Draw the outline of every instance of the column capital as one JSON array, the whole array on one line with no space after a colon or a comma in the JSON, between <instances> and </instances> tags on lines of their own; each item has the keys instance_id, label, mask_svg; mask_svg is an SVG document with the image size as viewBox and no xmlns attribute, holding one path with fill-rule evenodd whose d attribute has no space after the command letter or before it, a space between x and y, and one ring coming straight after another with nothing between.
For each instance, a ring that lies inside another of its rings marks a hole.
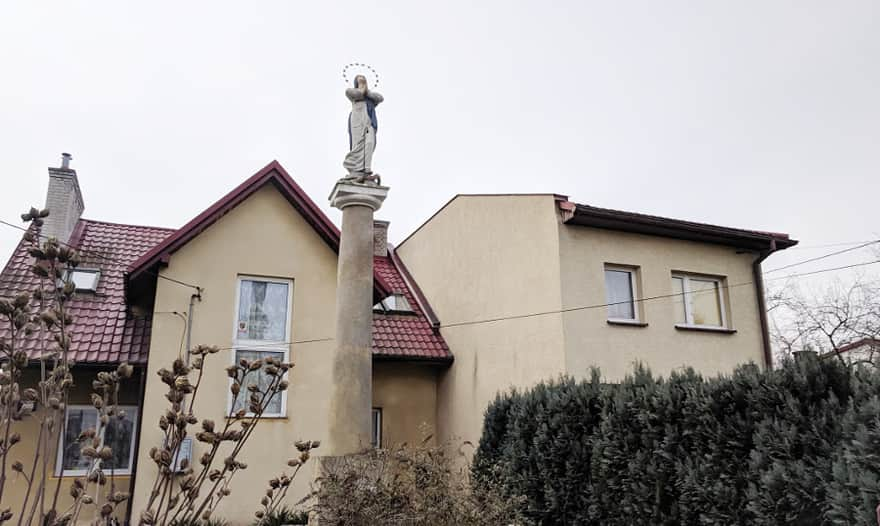
<instances>
[{"instance_id":1,"label":"column capital","mask_svg":"<svg viewBox=\"0 0 880 526\"><path fill-rule=\"evenodd\" d=\"M379 209L387 196L389 188L387 187L370 184L356 183L340 180L335 185L329 197L331 206L340 209L353 205L370 207L374 212Z\"/></svg>"}]
</instances>

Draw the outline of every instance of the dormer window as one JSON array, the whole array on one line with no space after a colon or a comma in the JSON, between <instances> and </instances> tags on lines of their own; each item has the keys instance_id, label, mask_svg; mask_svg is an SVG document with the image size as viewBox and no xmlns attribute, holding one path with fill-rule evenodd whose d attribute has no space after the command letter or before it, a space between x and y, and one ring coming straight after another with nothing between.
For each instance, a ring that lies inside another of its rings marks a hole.
<instances>
[{"instance_id":1,"label":"dormer window","mask_svg":"<svg viewBox=\"0 0 880 526\"><path fill-rule=\"evenodd\" d=\"M412 313L414 312L405 295L398 293L394 293L375 305L374 305L373 310L375 311L389 313Z\"/></svg>"},{"instance_id":2,"label":"dormer window","mask_svg":"<svg viewBox=\"0 0 880 526\"><path fill-rule=\"evenodd\" d=\"M67 280L73 282L77 291L95 292L97 289L100 276L100 269L69 269L67 275Z\"/></svg>"}]
</instances>

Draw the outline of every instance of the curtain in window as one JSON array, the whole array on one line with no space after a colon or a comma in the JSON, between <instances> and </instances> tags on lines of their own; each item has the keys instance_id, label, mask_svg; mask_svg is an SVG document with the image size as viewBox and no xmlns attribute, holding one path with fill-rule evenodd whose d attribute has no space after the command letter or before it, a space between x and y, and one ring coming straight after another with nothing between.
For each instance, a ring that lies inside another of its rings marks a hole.
<instances>
[{"instance_id":1,"label":"curtain in window","mask_svg":"<svg viewBox=\"0 0 880 526\"><path fill-rule=\"evenodd\" d=\"M106 470L129 470L132 450L134 441L134 428L137 415L137 409L132 407L126 407L122 419L117 416L110 417L108 424L103 429L103 444L111 448L113 453L111 458L102 462L102 468ZM83 431L90 428L96 429L98 422L98 411L92 407L70 407L67 412L67 424L62 445L62 468L66 471L84 471L90 468L92 464L90 459L82 457L80 451L83 444L76 440Z\"/></svg>"},{"instance_id":2,"label":"curtain in window","mask_svg":"<svg viewBox=\"0 0 880 526\"><path fill-rule=\"evenodd\" d=\"M606 292L606 299L608 304L608 317L614 319L635 319L631 273L626 271L605 270Z\"/></svg>"},{"instance_id":3,"label":"curtain in window","mask_svg":"<svg viewBox=\"0 0 880 526\"><path fill-rule=\"evenodd\" d=\"M233 412L243 408L248 409L250 393L247 389L249 385L257 384L263 391L267 388L272 378L261 370L249 374L246 378L240 393L235 401L233 408ZM268 356L273 356L278 359L283 360L285 355L281 352L271 351L249 351L241 350L236 352L236 356L237 360L246 359L244 360L253 361L264 358ZM281 404L281 393L276 393L274 397L270 400L266 408L265 414L281 414L282 409Z\"/></svg>"},{"instance_id":4,"label":"curtain in window","mask_svg":"<svg viewBox=\"0 0 880 526\"><path fill-rule=\"evenodd\" d=\"M289 293L288 284L281 283L247 280L241 280L240 297L237 338L243 340L285 341L286 335L287 314Z\"/></svg>"},{"instance_id":5,"label":"curtain in window","mask_svg":"<svg viewBox=\"0 0 880 526\"><path fill-rule=\"evenodd\" d=\"M102 462L102 467L106 470L126 470L130 468L129 462L131 458L132 448L134 440L134 423L132 411L128 410L122 420L117 416L111 417L104 431L104 444L111 447L113 455L110 459Z\"/></svg>"},{"instance_id":6,"label":"curtain in window","mask_svg":"<svg viewBox=\"0 0 880 526\"><path fill-rule=\"evenodd\" d=\"M717 282L713 280L703 280L690 278L690 284L691 292L690 296L693 319L693 323L697 325L714 326L722 326L722 320L719 291Z\"/></svg>"},{"instance_id":7,"label":"curtain in window","mask_svg":"<svg viewBox=\"0 0 880 526\"><path fill-rule=\"evenodd\" d=\"M97 420L97 413L95 409L91 408L83 408L79 409L69 408L67 412L67 423L62 445L63 447L62 466L64 470L84 470L89 468L90 464L89 459L80 456L81 445L77 440L81 432L89 428L95 427Z\"/></svg>"},{"instance_id":8,"label":"curtain in window","mask_svg":"<svg viewBox=\"0 0 880 526\"><path fill-rule=\"evenodd\" d=\"M683 278L673 276L672 281L673 298L675 317L675 323L680 324L688 324L685 303L685 295L684 282Z\"/></svg>"}]
</instances>

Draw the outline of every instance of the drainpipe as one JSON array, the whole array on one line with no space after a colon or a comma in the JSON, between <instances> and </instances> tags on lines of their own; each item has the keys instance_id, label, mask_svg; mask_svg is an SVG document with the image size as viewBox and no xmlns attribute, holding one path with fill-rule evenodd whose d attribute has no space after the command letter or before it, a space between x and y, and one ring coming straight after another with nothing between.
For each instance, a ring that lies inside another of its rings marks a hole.
<instances>
[{"instance_id":1,"label":"drainpipe","mask_svg":"<svg viewBox=\"0 0 880 526\"><path fill-rule=\"evenodd\" d=\"M762 338L765 366L768 371L772 368L772 351L769 332L769 327L765 296L765 290L761 263L777 250L775 239L771 239L769 249L760 251L758 257L753 263L753 268L754 282L756 286L757 301L762 332Z\"/></svg>"},{"instance_id":2,"label":"drainpipe","mask_svg":"<svg viewBox=\"0 0 880 526\"><path fill-rule=\"evenodd\" d=\"M124 522L125 525L131 525L132 521L133 503L138 464L139 451L141 440L143 417L143 407L145 399L147 368L146 362L139 372L139 394L141 403L138 409L137 434L135 438L134 451L130 480L129 497L127 500L126 512Z\"/></svg>"},{"instance_id":3,"label":"drainpipe","mask_svg":"<svg viewBox=\"0 0 880 526\"><path fill-rule=\"evenodd\" d=\"M200 287L196 287L197 292L191 296L187 316L186 325L187 323L186 332L186 355L185 362L187 366L190 364L191 336L195 301L197 298L200 302L202 298L201 296L203 289Z\"/></svg>"}]
</instances>

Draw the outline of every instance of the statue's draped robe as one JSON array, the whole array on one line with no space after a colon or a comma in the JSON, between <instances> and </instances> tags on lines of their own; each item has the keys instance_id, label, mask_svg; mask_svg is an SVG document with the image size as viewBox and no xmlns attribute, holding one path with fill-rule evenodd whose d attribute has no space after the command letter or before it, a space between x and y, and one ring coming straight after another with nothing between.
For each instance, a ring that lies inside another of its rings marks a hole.
<instances>
[{"instance_id":1,"label":"statue's draped robe","mask_svg":"<svg viewBox=\"0 0 880 526\"><path fill-rule=\"evenodd\" d=\"M361 89L348 88L345 95L352 101L352 109L349 119L350 151L346 156L343 167L353 176L372 173L371 162L376 143L376 130L375 111L369 111L368 104L377 105L383 101L383 97L378 93L370 91L365 95Z\"/></svg>"}]
</instances>

